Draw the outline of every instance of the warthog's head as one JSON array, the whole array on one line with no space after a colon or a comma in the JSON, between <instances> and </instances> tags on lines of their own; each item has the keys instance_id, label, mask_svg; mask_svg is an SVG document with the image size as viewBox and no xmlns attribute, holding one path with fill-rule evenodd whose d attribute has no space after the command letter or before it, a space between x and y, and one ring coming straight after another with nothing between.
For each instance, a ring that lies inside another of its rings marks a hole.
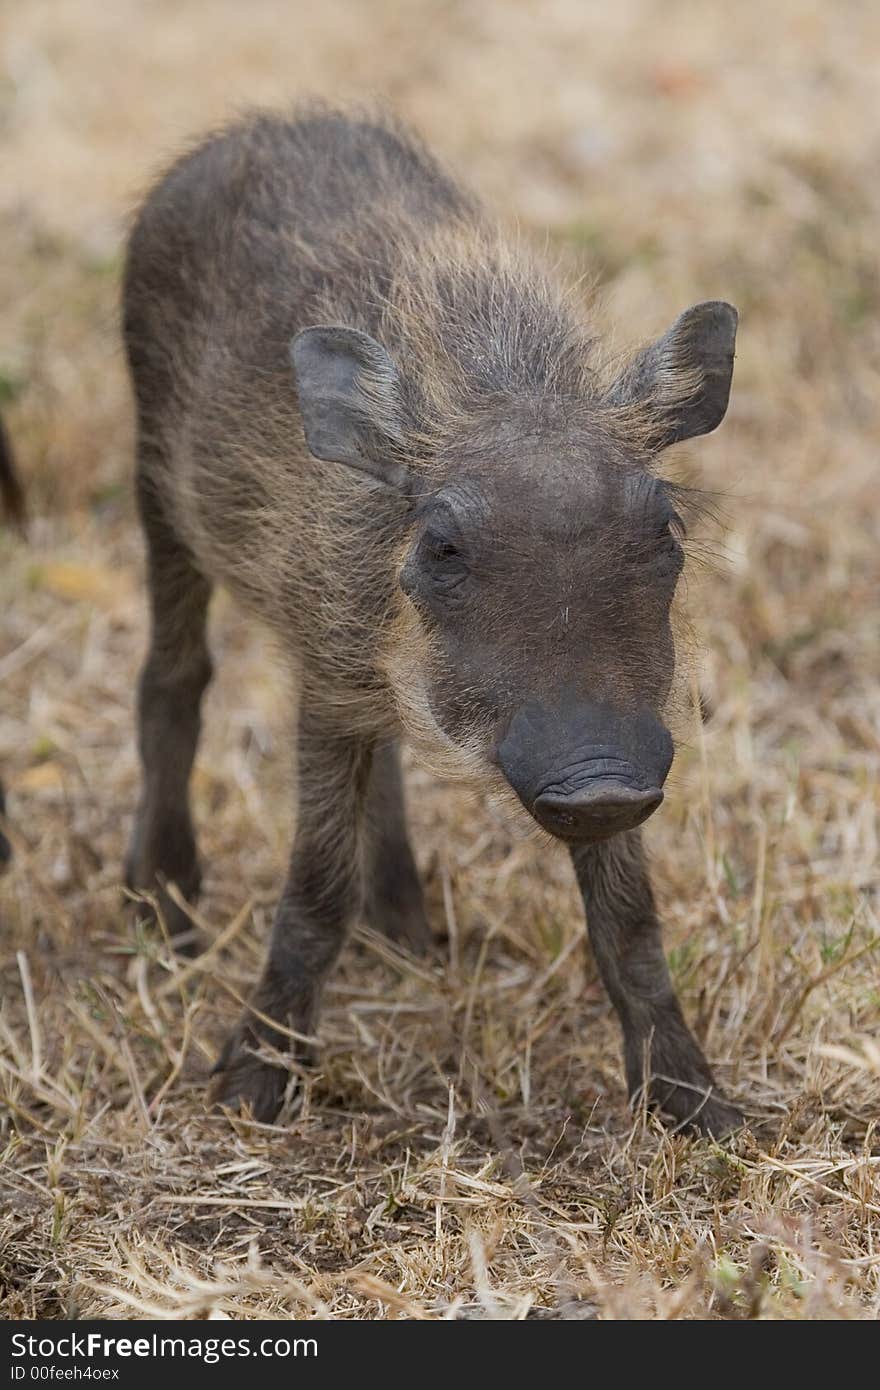
<instances>
[{"instance_id":1,"label":"warthog's head","mask_svg":"<svg viewBox=\"0 0 880 1390\"><path fill-rule=\"evenodd\" d=\"M306 436L314 456L359 467L411 499L410 523L398 565L402 598L385 667L404 719L416 742L439 749L438 765L497 780L499 771L535 820L552 835L571 842L594 841L640 824L660 805L674 750L664 719L676 669L671 606L683 564L683 525L677 490L657 478L651 464L662 447L715 429L727 411L737 314L725 303L711 302L687 310L665 336L641 353L606 391L589 399L567 399L559 394L484 402L429 468L421 467L405 423L407 391L388 352L373 339L352 329L316 327L300 333L291 345Z\"/></svg>"}]
</instances>

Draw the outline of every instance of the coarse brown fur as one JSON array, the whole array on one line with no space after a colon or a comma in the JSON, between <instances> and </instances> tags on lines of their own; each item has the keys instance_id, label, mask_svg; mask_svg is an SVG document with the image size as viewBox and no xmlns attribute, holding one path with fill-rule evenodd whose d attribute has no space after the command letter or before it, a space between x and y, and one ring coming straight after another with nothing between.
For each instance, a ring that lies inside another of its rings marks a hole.
<instances>
[{"instance_id":1,"label":"coarse brown fur","mask_svg":"<svg viewBox=\"0 0 880 1390\"><path fill-rule=\"evenodd\" d=\"M204 623L212 584L219 581L274 632L299 677L298 828L263 981L219 1062L219 1095L246 1100L262 1118L275 1114L289 1076L278 1053L312 1038L322 983L365 896L374 921L417 945L426 939L423 904L406 835L395 741L403 732L434 769L513 797L493 751L518 702L550 699L570 681L629 712L648 705L658 716L674 705L681 672L668 615L680 563L654 553L655 512L672 494L652 485L654 457L671 437L668 419L695 407L704 375L675 342L653 371L651 394L643 393L644 363L613 382L601 369L592 333L576 298L525 249L505 239L414 138L391 122L315 109L291 120L259 115L211 138L176 164L148 197L133 230L126 271L124 325L138 416L138 496L148 547L154 631L140 689L140 747L146 775L128 867L131 885L156 891L173 931L186 930L187 917L164 890L171 880L190 899L201 882L186 788L198 738L200 699L211 673ZM736 1121L682 1019L669 979L637 830L572 850L598 960L622 1023L631 1090L646 1082L672 1118L718 1132ZM357 408L385 465L405 474L423 499L458 494L481 520L485 554L482 606L457 647L405 591L413 558L414 498L355 469L313 457L306 444L288 348L300 329L337 324L388 354L359 372Z\"/></svg>"}]
</instances>

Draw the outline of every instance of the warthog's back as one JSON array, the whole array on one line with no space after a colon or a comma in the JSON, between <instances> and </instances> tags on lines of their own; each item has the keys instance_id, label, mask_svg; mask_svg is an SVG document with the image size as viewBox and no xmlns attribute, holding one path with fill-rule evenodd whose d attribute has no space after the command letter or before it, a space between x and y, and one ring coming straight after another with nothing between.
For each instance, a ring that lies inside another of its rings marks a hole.
<instances>
[{"instance_id":1,"label":"warthog's back","mask_svg":"<svg viewBox=\"0 0 880 1390\"><path fill-rule=\"evenodd\" d=\"M441 226L470 219L473 206L414 139L387 123L317 111L292 121L261 115L217 135L178 161L148 196L132 232L125 281L124 329L140 416L142 466L148 466L172 523L207 574L222 581L293 641L328 656L323 636L329 622L338 630L333 650L349 677L356 646L369 639L393 578L387 562L370 569L370 557L387 524L394 525L401 508L344 469L315 463L304 450L289 355L290 339L299 329L317 321L355 322L369 330L379 324L399 257Z\"/></svg>"},{"instance_id":2,"label":"warthog's back","mask_svg":"<svg viewBox=\"0 0 880 1390\"><path fill-rule=\"evenodd\" d=\"M358 293L367 273L379 289L392 271L400 236L418 236L440 221L458 218L471 209L467 199L411 136L391 125L326 112L289 121L262 115L209 139L173 166L147 199L132 235L126 283L126 329L130 335L150 326L160 337L163 329L150 320L150 301L174 299L179 314L198 327L224 328L224 314L239 313L253 326L256 308L267 312L256 339L263 339L272 320L285 335L296 329L289 314L301 317L330 284ZM179 332L187 326L179 321L172 325Z\"/></svg>"}]
</instances>

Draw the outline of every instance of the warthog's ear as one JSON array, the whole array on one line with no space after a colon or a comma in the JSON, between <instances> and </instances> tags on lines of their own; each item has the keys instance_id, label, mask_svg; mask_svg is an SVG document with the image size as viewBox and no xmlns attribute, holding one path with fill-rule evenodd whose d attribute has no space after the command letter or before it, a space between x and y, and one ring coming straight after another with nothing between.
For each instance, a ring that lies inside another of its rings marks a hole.
<instances>
[{"instance_id":1,"label":"warthog's ear","mask_svg":"<svg viewBox=\"0 0 880 1390\"><path fill-rule=\"evenodd\" d=\"M387 351L369 335L344 326L314 326L301 331L291 340L290 355L296 378L299 404L307 445L312 455L318 459L345 464L365 472L381 482L407 492L410 474L399 458L403 437L400 382L397 370Z\"/></svg>"},{"instance_id":2,"label":"warthog's ear","mask_svg":"<svg viewBox=\"0 0 880 1390\"><path fill-rule=\"evenodd\" d=\"M696 305L682 313L665 335L639 353L612 386L608 399L614 405L641 404L656 423L656 443L659 448L712 431L721 423L727 409L732 377L738 314L732 306L722 301L710 301Z\"/></svg>"}]
</instances>

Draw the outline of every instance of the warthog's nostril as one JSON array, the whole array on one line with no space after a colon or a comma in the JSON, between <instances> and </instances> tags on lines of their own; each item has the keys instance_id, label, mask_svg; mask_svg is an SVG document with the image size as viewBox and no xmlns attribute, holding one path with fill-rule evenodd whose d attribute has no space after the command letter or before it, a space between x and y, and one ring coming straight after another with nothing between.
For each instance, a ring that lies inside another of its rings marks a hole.
<instances>
[{"instance_id":1,"label":"warthog's nostril","mask_svg":"<svg viewBox=\"0 0 880 1390\"><path fill-rule=\"evenodd\" d=\"M598 839L639 825L653 813L663 800L663 793L659 788L639 789L610 778L600 778L574 793L544 792L537 798L532 809L536 819L550 833L565 839L580 840Z\"/></svg>"}]
</instances>

